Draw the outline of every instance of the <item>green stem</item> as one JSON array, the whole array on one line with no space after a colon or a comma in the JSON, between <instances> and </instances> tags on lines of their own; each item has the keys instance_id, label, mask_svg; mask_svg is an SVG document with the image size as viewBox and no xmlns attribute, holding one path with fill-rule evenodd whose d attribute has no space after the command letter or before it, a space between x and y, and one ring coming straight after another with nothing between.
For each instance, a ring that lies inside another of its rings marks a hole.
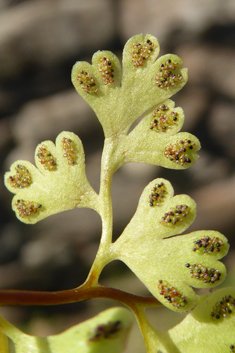
<instances>
[{"instance_id":1,"label":"green stem","mask_svg":"<svg viewBox=\"0 0 235 353\"><path fill-rule=\"evenodd\" d=\"M166 350L162 341L161 332L159 332L153 328L151 324L149 322L145 314L145 312L146 306L139 303L137 303L134 309L132 308L133 312L135 313L136 319L137 321L143 336L147 352L148 353L156 353L156 351L162 351L162 349Z\"/></svg>"},{"instance_id":2,"label":"green stem","mask_svg":"<svg viewBox=\"0 0 235 353\"><path fill-rule=\"evenodd\" d=\"M9 345L8 338L3 332L3 330L1 330L0 335L0 353L9 353ZM1 316L0 319L0 328L2 328L1 323Z\"/></svg>"},{"instance_id":3,"label":"green stem","mask_svg":"<svg viewBox=\"0 0 235 353\"><path fill-rule=\"evenodd\" d=\"M101 217L102 223L102 233L99 248L95 259L92 266L89 274L85 283L86 286L97 286L99 277L105 265L112 261L113 259L110 246L112 242L113 228L113 214L111 192L112 181L113 175L115 171L115 160L114 156L117 144L117 140L114 136L107 139L105 139L101 162L100 192L99 195L99 213Z\"/></svg>"},{"instance_id":4,"label":"green stem","mask_svg":"<svg viewBox=\"0 0 235 353\"><path fill-rule=\"evenodd\" d=\"M114 166L113 156L116 148L116 140L112 138L108 138L110 139L105 139L104 146L101 163L100 191L99 195L100 199L101 206L102 230L101 242L100 243L102 248L108 246L112 243L113 225L113 212L112 205L111 190L113 175L115 171Z\"/></svg>"},{"instance_id":5,"label":"green stem","mask_svg":"<svg viewBox=\"0 0 235 353\"><path fill-rule=\"evenodd\" d=\"M1 316L0 317L0 327L1 333L5 334L7 336L14 341L15 340L19 337L18 336L22 335L21 331L19 330L5 319ZM2 352L1 349L2 348L0 345L0 352ZM10 350L6 351L7 352L10 352L8 351Z\"/></svg>"}]
</instances>

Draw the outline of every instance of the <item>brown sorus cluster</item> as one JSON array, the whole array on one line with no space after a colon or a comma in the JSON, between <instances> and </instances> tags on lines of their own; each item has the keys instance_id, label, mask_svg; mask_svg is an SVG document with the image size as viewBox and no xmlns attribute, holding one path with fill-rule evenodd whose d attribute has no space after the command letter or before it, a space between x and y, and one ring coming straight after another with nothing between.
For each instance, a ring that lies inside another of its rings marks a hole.
<instances>
[{"instance_id":1,"label":"brown sorus cluster","mask_svg":"<svg viewBox=\"0 0 235 353\"><path fill-rule=\"evenodd\" d=\"M64 137L62 139L62 147L65 152L63 155L66 159L67 158L69 166L70 165L75 165L76 161L76 147L74 143L71 139Z\"/></svg>"},{"instance_id":2,"label":"brown sorus cluster","mask_svg":"<svg viewBox=\"0 0 235 353\"><path fill-rule=\"evenodd\" d=\"M144 44L139 43L131 45L133 49L132 49L131 53L133 65L137 67L139 66L143 66L144 62L149 58L153 51L154 45L150 39L147 39L145 43L144 41Z\"/></svg>"},{"instance_id":3,"label":"brown sorus cluster","mask_svg":"<svg viewBox=\"0 0 235 353\"><path fill-rule=\"evenodd\" d=\"M209 254L215 252L219 252L222 245L223 247L224 245L224 244L222 240L218 237L215 237L211 238L208 236L206 237L204 237L194 242L195 246L192 250L195 251L200 250L204 252L202 253L207 253Z\"/></svg>"},{"instance_id":4,"label":"brown sorus cluster","mask_svg":"<svg viewBox=\"0 0 235 353\"><path fill-rule=\"evenodd\" d=\"M90 338L89 339L90 342L97 341L99 341L103 339L108 339L118 332L122 329L122 324L120 320L113 322L108 322L108 324L102 324L97 326L92 333Z\"/></svg>"},{"instance_id":5,"label":"brown sorus cluster","mask_svg":"<svg viewBox=\"0 0 235 353\"><path fill-rule=\"evenodd\" d=\"M31 175L25 166L19 164L15 167L16 173L16 174L12 176L9 176L9 178L7 180L9 184L13 187L20 188L24 188L30 186L32 182L32 178Z\"/></svg>"},{"instance_id":6,"label":"brown sorus cluster","mask_svg":"<svg viewBox=\"0 0 235 353\"><path fill-rule=\"evenodd\" d=\"M161 223L163 223L165 225L170 225L170 224L174 225L178 222L182 222L189 213L189 206L185 205L176 205L174 209L173 207L169 212L165 213L164 217L162 217Z\"/></svg>"},{"instance_id":7,"label":"brown sorus cluster","mask_svg":"<svg viewBox=\"0 0 235 353\"><path fill-rule=\"evenodd\" d=\"M32 201L27 201L20 199L14 203L14 205L18 211L21 218L24 218L25 216L29 216L38 211L42 206L41 204L38 204Z\"/></svg>"},{"instance_id":8,"label":"brown sorus cluster","mask_svg":"<svg viewBox=\"0 0 235 353\"><path fill-rule=\"evenodd\" d=\"M228 315L229 314L235 313L235 298L234 298L230 295L223 297L222 300L217 302L213 308L212 312L211 313L211 317L216 318L214 319L226 318Z\"/></svg>"},{"instance_id":9,"label":"brown sorus cluster","mask_svg":"<svg viewBox=\"0 0 235 353\"><path fill-rule=\"evenodd\" d=\"M45 145L41 145L39 148L39 153L38 151L37 156L40 162L44 167L47 170L51 171L56 170L56 163L55 159L50 152L51 151L48 151Z\"/></svg>"},{"instance_id":10,"label":"brown sorus cluster","mask_svg":"<svg viewBox=\"0 0 235 353\"><path fill-rule=\"evenodd\" d=\"M159 88L165 88L169 89L172 86L178 85L183 78L184 77L180 74L182 73L177 73L177 67L179 64L178 62L174 62L173 63L171 59L169 59L163 64L161 64L159 71L155 78L156 79L156 83Z\"/></svg>"},{"instance_id":11,"label":"brown sorus cluster","mask_svg":"<svg viewBox=\"0 0 235 353\"><path fill-rule=\"evenodd\" d=\"M187 262L186 267L190 269L191 277L199 280L203 280L204 283L213 283L219 280L221 275L221 273L216 269L208 267L206 267L201 264L195 264L191 265L188 263Z\"/></svg>"},{"instance_id":12,"label":"brown sorus cluster","mask_svg":"<svg viewBox=\"0 0 235 353\"><path fill-rule=\"evenodd\" d=\"M184 139L186 140L178 140L174 143L170 144L169 146L165 148L165 152L164 153L165 157L174 162L183 166L186 164L191 163L191 159L189 157L189 151L191 151L195 145L195 143L192 143L192 141L188 139Z\"/></svg>"},{"instance_id":13,"label":"brown sorus cluster","mask_svg":"<svg viewBox=\"0 0 235 353\"><path fill-rule=\"evenodd\" d=\"M82 89L87 93L97 93L98 91L97 87L96 89L96 84L94 79L91 75L91 74L81 69L80 74L78 74L78 83L82 85Z\"/></svg>"},{"instance_id":14,"label":"brown sorus cluster","mask_svg":"<svg viewBox=\"0 0 235 353\"><path fill-rule=\"evenodd\" d=\"M163 182L162 182L158 184L157 184L153 187L152 192L149 196L149 204L151 207L154 206L160 206L160 205L162 202L166 193L166 188Z\"/></svg>"},{"instance_id":15,"label":"brown sorus cluster","mask_svg":"<svg viewBox=\"0 0 235 353\"><path fill-rule=\"evenodd\" d=\"M101 71L105 86L106 85L108 85L114 82L114 73L113 75L114 70L111 62L109 59L109 58L104 57L100 59L100 63L99 66L98 64L99 70L100 73Z\"/></svg>"},{"instance_id":16,"label":"brown sorus cluster","mask_svg":"<svg viewBox=\"0 0 235 353\"><path fill-rule=\"evenodd\" d=\"M164 104L162 104L155 109L152 115L151 124L150 129L151 129L158 132L165 132L170 128L175 125L178 120L178 113L174 111L169 112L170 109Z\"/></svg>"},{"instance_id":17,"label":"brown sorus cluster","mask_svg":"<svg viewBox=\"0 0 235 353\"><path fill-rule=\"evenodd\" d=\"M167 299L169 303L170 303L175 307L179 308L184 307L187 303L186 297L184 295L180 294L178 290L175 287L171 286L170 285L167 281L159 280L158 289L159 287L160 295L163 295L165 299Z\"/></svg>"}]
</instances>

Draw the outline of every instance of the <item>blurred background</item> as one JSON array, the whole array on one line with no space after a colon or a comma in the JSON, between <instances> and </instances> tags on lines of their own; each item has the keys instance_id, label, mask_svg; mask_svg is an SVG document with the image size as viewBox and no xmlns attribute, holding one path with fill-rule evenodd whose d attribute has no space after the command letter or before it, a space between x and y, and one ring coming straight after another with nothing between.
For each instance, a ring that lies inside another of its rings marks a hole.
<instances>
[{"instance_id":1,"label":"blurred background","mask_svg":"<svg viewBox=\"0 0 235 353\"><path fill-rule=\"evenodd\" d=\"M90 210L75 210L52 216L36 225L25 225L17 220L11 209L11 195L5 188L3 182L4 173L16 159L33 160L36 144L48 139L53 141L62 130L74 131L82 140L85 148L88 178L95 189L99 189L100 161L103 143L103 132L91 109L74 90L70 78L71 68L77 60L91 61L92 54L99 49L111 50L121 58L123 45L133 35L150 33L158 38L161 48L160 56L170 52L180 56L184 61L184 66L189 68L189 83L172 99L184 109L186 119L183 130L195 134L201 142L200 160L187 171L175 171L142 164L129 164L121 168L114 177L113 189L115 238L119 235L134 213L139 196L148 182L157 177L165 177L171 181L176 193L187 193L198 203L198 216L190 230L215 229L226 235L231 245L230 253L225 259L229 274L224 285L235 285L235 122L234 117L235 99L235 0L48 0L0 0L0 199L0 287L12 289L61 290L77 286L85 280L98 248L101 226L99 216ZM115 303L103 300L94 300L89 302L51 307L1 307L1 314L20 328L32 334L45 335L58 333L70 326L86 319ZM148 295L147 290L123 264L117 262L106 267L101 278L102 283L137 294ZM150 311L149 318L156 328L164 330L184 317L161 309ZM145 352L144 343L135 326L125 352Z\"/></svg>"}]
</instances>

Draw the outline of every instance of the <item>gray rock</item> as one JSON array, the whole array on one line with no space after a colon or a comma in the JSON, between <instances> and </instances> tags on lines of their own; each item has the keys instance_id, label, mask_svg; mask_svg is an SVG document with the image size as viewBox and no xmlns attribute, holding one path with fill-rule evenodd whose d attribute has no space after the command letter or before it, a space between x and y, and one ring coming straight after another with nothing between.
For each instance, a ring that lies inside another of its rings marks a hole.
<instances>
[{"instance_id":1,"label":"gray rock","mask_svg":"<svg viewBox=\"0 0 235 353\"><path fill-rule=\"evenodd\" d=\"M200 33L206 29L211 25L215 23L225 24L229 21L234 21L235 17L235 6L233 0L213 0L205 1L183 0L174 1L170 0L160 0L156 1L152 0L121 0L121 6L120 27L122 36L126 39L138 33L146 34L147 33L155 34L160 42L160 43L164 43L168 35L173 31L181 29L189 36L195 33Z\"/></svg>"},{"instance_id":2,"label":"gray rock","mask_svg":"<svg viewBox=\"0 0 235 353\"><path fill-rule=\"evenodd\" d=\"M209 120L210 127L212 134L217 141L223 149L226 154L235 160L235 123L234 119L235 103L216 102L212 108L211 113Z\"/></svg>"},{"instance_id":3,"label":"gray rock","mask_svg":"<svg viewBox=\"0 0 235 353\"><path fill-rule=\"evenodd\" d=\"M38 143L50 139L54 140L59 133L63 131L70 131L74 132L78 131L80 136L83 134L89 134L89 131L95 128L99 125L98 121L88 104L80 97L74 89L72 89L49 97L32 101L23 106L19 113L12 121L12 127L13 137L17 145L16 149L12 150L6 162L9 166L14 160L21 159L27 159L33 162L34 151Z\"/></svg>"},{"instance_id":4,"label":"gray rock","mask_svg":"<svg viewBox=\"0 0 235 353\"><path fill-rule=\"evenodd\" d=\"M179 47L177 54L184 59L184 64L189 70L189 79L191 84L202 85L216 89L220 93L234 99L235 97L235 87L234 83L235 79L235 71L234 62L235 50L230 48L225 48L219 45L196 45L186 44L186 45Z\"/></svg>"},{"instance_id":5,"label":"gray rock","mask_svg":"<svg viewBox=\"0 0 235 353\"><path fill-rule=\"evenodd\" d=\"M114 24L112 7L110 1L106 0L83 0L79 1L71 0L39 0L35 1L22 3L18 6L3 10L0 16L0 77L11 77L17 74L29 64L47 67L64 59L72 55L76 55L89 49L102 47L105 43L111 39L114 32Z\"/></svg>"}]
</instances>

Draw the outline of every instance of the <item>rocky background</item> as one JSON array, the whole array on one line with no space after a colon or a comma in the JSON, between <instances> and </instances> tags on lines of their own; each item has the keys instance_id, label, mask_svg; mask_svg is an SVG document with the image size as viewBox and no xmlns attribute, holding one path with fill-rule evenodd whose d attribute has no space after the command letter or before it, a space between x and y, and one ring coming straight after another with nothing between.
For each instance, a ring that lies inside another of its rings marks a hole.
<instances>
[{"instance_id":1,"label":"rocky background","mask_svg":"<svg viewBox=\"0 0 235 353\"><path fill-rule=\"evenodd\" d=\"M11 195L3 186L3 175L13 161L20 159L33 160L35 147L39 142L49 139L54 141L57 134L64 130L76 132L83 141L86 155L88 179L98 192L100 162L103 140L103 134L98 122L90 108L76 93L70 81L71 68L78 59L90 61L93 53L99 49L111 50L121 57L122 48L128 38L137 33L151 33L157 37L161 46L161 55L170 52L180 55L189 71L189 81L186 87L173 98L178 106L182 106L187 117L183 130L195 134L202 143L200 158L195 165L186 171L173 171L142 164L129 164L120 169L115 176L113 188L115 237L119 235L134 212L140 194L147 183L157 176L166 177L172 182L176 193L187 193L196 200L198 207L197 219L191 229L214 229L224 233L229 239L232 248L225 260L229 273L226 285L235 283L235 129L234 111L235 105L235 0L33 0L0 0L0 158L1 162L0 199L0 287L42 290L60 290L75 287L84 281L97 251L101 228L100 219L94 212L87 210L77 210L50 217L34 226L20 224L11 209ZM52 307L1 308L1 313L13 323L32 334L44 335L57 333L114 304L104 300L94 300L90 302ZM145 288L125 266L115 262L106 268L102 277L102 282L137 294L147 294ZM131 335L136 337L128 344L126 352L145 352L142 338L135 327ZM161 319L168 314L162 309L151 312L150 320L157 328L165 329L170 322ZM171 326L183 317L170 313Z\"/></svg>"}]
</instances>

